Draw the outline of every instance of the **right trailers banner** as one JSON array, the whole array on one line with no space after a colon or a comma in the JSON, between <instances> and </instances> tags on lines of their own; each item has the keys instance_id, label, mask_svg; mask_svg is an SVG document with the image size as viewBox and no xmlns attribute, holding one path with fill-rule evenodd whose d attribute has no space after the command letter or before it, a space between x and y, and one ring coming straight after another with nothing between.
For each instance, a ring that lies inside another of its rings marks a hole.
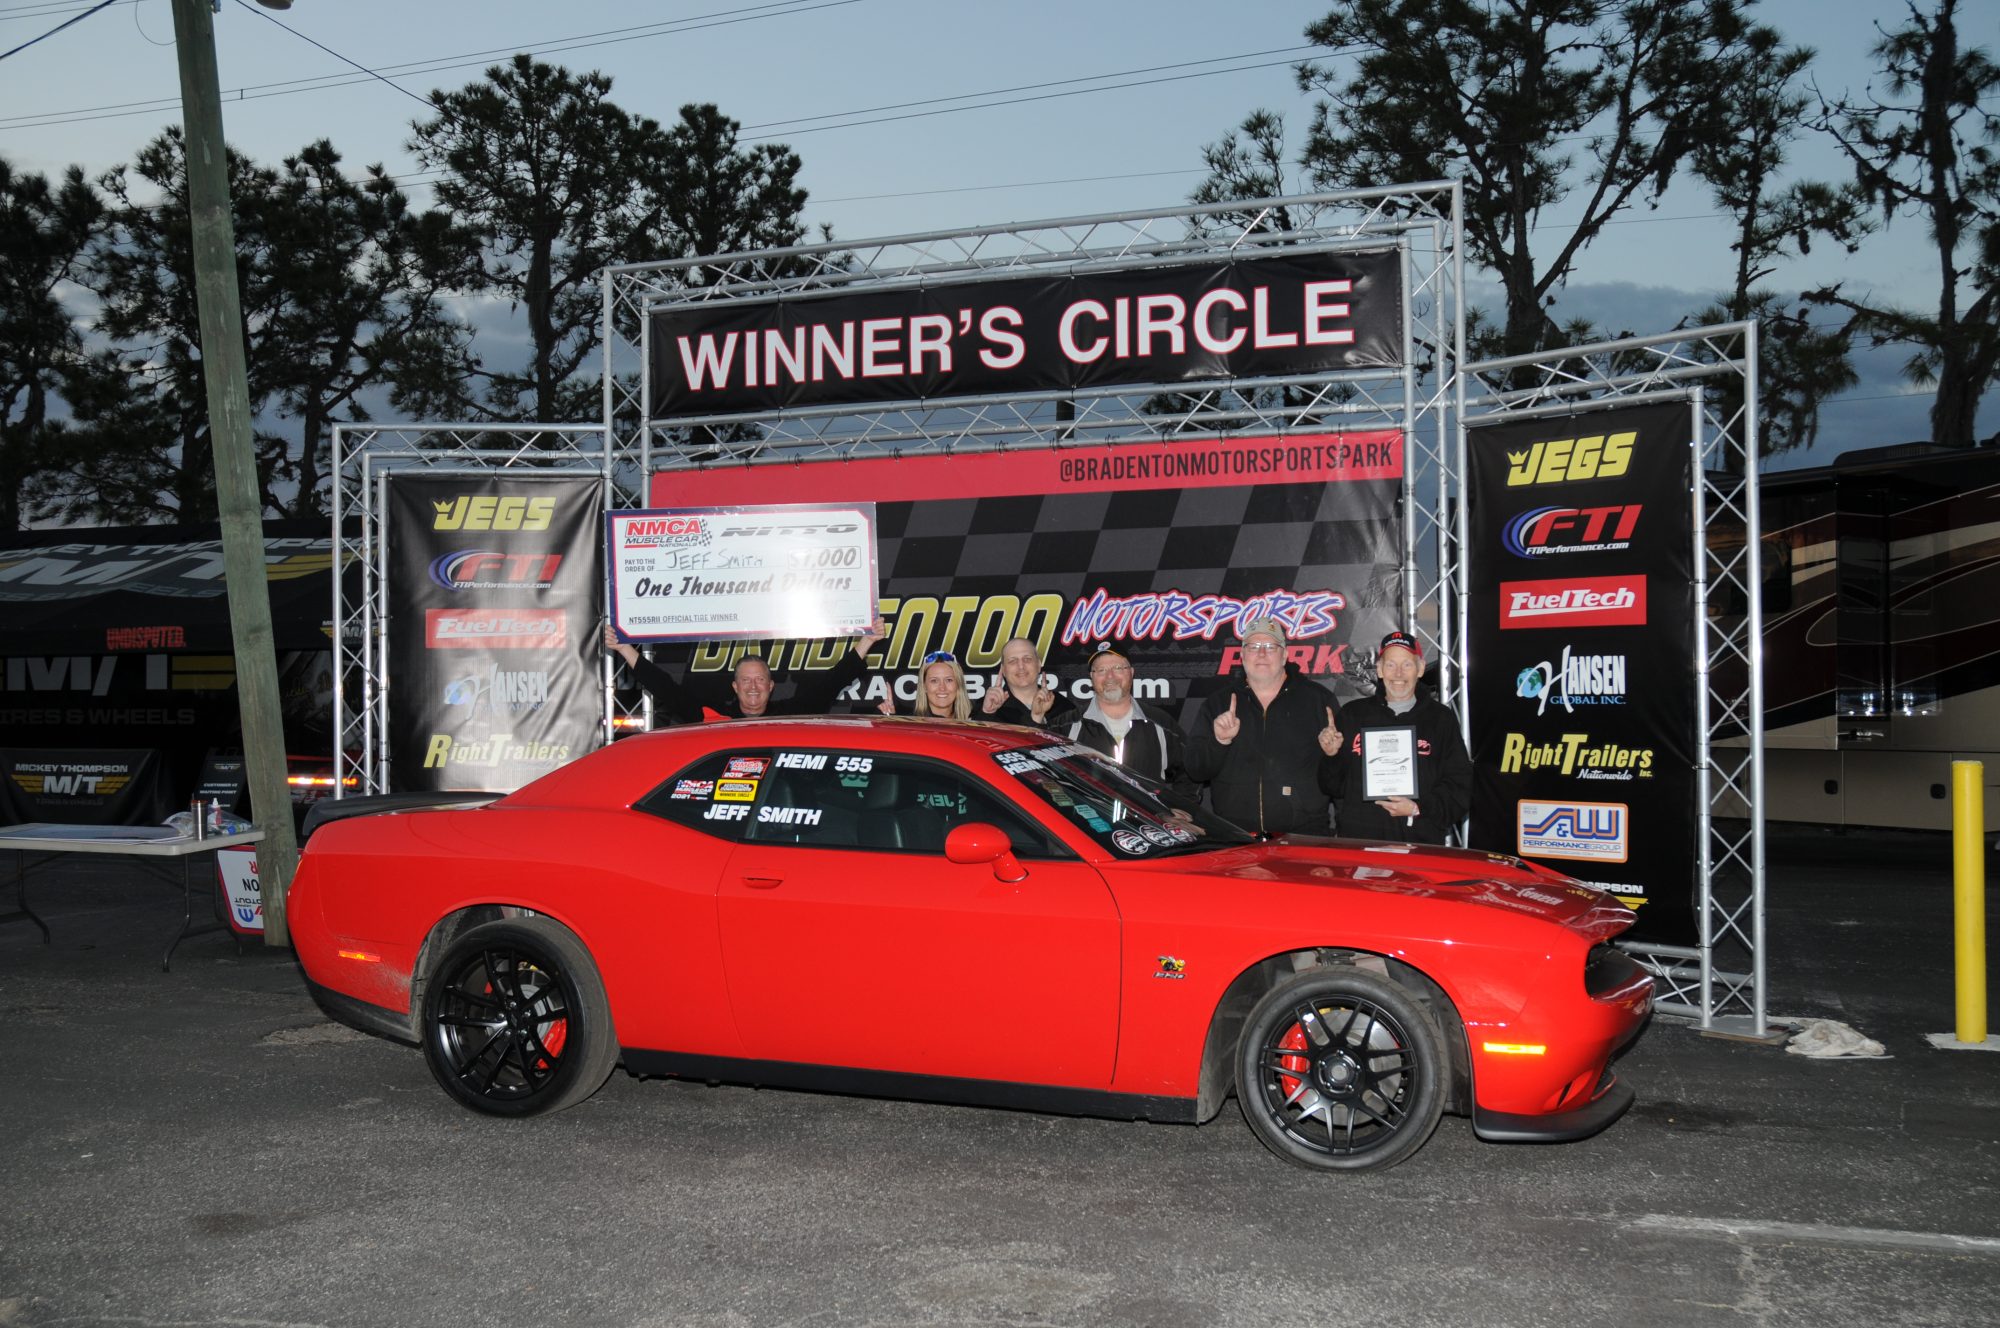
<instances>
[{"instance_id":1,"label":"right trailers banner","mask_svg":"<svg viewBox=\"0 0 2000 1328\"><path fill-rule=\"evenodd\" d=\"M1691 407L1671 402L1488 425L1467 430L1471 616L1467 634L1471 752L1477 772L1471 816L1472 845L1510 851L1610 891L1639 911L1632 938L1671 944L1697 943L1694 901L1697 818Z\"/></svg>"}]
</instances>

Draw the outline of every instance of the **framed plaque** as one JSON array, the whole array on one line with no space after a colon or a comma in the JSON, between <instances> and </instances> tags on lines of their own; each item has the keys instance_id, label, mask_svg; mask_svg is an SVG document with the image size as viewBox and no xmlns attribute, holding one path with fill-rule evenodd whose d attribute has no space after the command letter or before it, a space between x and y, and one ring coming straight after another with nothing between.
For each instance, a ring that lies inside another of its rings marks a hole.
<instances>
[{"instance_id":1,"label":"framed plaque","mask_svg":"<svg viewBox=\"0 0 2000 1328\"><path fill-rule=\"evenodd\" d=\"M1365 729L1360 733L1363 770L1363 795L1366 800L1376 801L1399 797L1415 799L1417 795L1416 740L1414 727Z\"/></svg>"}]
</instances>

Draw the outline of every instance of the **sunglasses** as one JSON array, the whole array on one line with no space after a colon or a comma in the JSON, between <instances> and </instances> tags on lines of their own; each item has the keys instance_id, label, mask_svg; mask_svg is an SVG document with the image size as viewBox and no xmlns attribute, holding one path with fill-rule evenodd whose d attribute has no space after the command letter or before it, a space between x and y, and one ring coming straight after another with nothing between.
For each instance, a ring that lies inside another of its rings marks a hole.
<instances>
[{"instance_id":1,"label":"sunglasses","mask_svg":"<svg viewBox=\"0 0 2000 1328\"><path fill-rule=\"evenodd\" d=\"M925 655L922 660L923 665L941 662L957 663L957 657L950 651L938 650Z\"/></svg>"}]
</instances>

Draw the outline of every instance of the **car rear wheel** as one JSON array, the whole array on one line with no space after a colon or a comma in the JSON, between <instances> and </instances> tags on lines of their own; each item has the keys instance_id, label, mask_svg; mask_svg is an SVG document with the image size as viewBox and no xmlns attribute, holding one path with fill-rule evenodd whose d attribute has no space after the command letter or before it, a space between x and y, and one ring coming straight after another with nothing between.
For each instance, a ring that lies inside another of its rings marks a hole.
<instances>
[{"instance_id":1,"label":"car rear wheel","mask_svg":"<svg viewBox=\"0 0 2000 1328\"><path fill-rule=\"evenodd\" d=\"M1385 977L1338 964L1298 973L1273 989L1253 1008L1237 1050L1238 1101L1254 1134L1281 1158L1311 1169L1357 1171L1387 1168L1415 1153L1434 1131L1443 1110L1448 1062L1442 1035L1417 998Z\"/></svg>"},{"instance_id":2,"label":"car rear wheel","mask_svg":"<svg viewBox=\"0 0 2000 1328\"><path fill-rule=\"evenodd\" d=\"M520 1117L557 1111L584 1100L602 1086L617 1061L617 1045L604 986L584 946L571 932L543 918L527 918L487 923L464 933L446 950L428 982L422 1008L423 1051L431 1072L448 1094L464 1106L489 1114Z\"/></svg>"}]
</instances>

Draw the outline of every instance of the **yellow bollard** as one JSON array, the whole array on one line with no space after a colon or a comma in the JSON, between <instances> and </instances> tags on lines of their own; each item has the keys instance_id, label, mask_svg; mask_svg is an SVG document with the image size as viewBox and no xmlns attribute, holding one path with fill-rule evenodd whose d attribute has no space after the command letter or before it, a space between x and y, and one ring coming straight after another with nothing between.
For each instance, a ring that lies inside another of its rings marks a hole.
<instances>
[{"instance_id":1,"label":"yellow bollard","mask_svg":"<svg viewBox=\"0 0 2000 1328\"><path fill-rule=\"evenodd\" d=\"M1962 1043L1984 1043L1987 1035L1987 1002L1985 956L1985 877L1984 854L1983 763L1978 761L1953 761L1954 898L1956 982L1956 1039Z\"/></svg>"}]
</instances>

